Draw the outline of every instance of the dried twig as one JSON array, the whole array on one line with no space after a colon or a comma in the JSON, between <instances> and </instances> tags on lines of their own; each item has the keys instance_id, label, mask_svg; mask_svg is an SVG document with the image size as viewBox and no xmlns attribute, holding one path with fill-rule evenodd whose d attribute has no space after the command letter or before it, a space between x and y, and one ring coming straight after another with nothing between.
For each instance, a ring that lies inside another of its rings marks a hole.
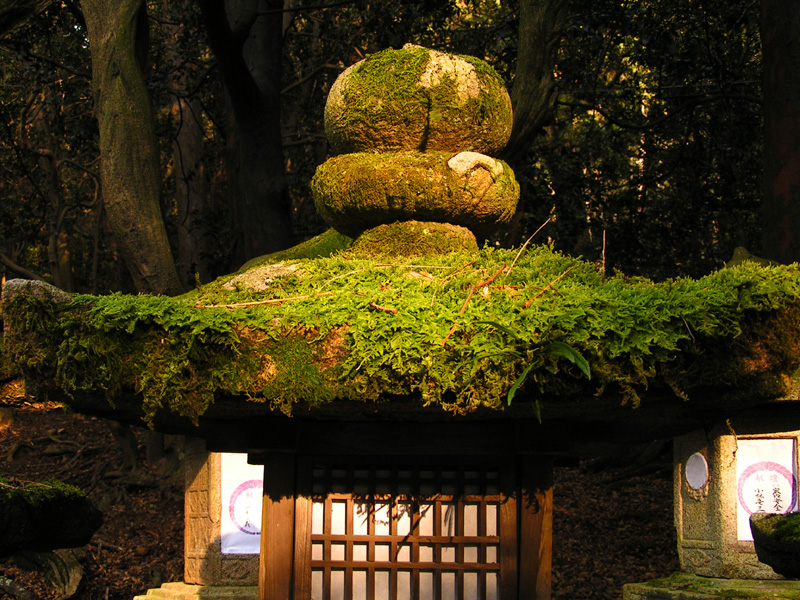
<instances>
[{"instance_id":1,"label":"dried twig","mask_svg":"<svg viewBox=\"0 0 800 600\"><path fill-rule=\"evenodd\" d=\"M468 304L476 288L475 286L471 286L468 291L468 293L466 299L465 299L459 312L459 314L463 314L466 310Z\"/></svg>"},{"instance_id":2,"label":"dried twig","mask_svg":"<svg viewBox=\"0 0 800 600\"><path fill-rule=\"evenodd\" d=\"M517 261L527 246L538 233L547 225L551 222L553 217L551 216L528 238L520 248L506 274L507 278Z\"/></svg>"},{"instance_id":3,"label":"dried twig","mask_svg":"<svg viewBox=\"0 0 800 600\"><path fill-rule=\"evenodd\" d=\"M477 260L473 260L457 268L442 279L443 280L439 283L439 287L435 290L431 298L430 307L433 307L438 290L450 279L465 269L474 264Z\"/></svg>"},{"instance_id":4,"label":"dried twig","mask_svg":"<svg viewBox=\"0 0 800 600\"><path fill-rule=\"evenodd\" d=\"M528 308L532 302L551 288L559 281L565 276L573 269L578 265L574 265L570 267L549 283L543 288L538 293L523 304L523 308Z\"/></svg>"},{"instance_id":5,"label":"dried twig","mask_svg":"<svg viewBox=\"0 0 800 600\"><path fill-rule=\"evenodd\" d=\"M492 283L503 271L507 267L504 263L497 272L488 279L478 284L471 286L466 299L461 308L459 314L463 314L465 311L469 301L476 290L480 289Z\"/></svg>"},{"instance_id":6,"label":"dried twig","mask_svg":"<svg viewBox=\"0 0 800 600\"><path fill-rule=\"evenodd\" d=\"M392 314L397 314L399 309L389 307L385 307L377 304L375 302L371 302L367 305L371 308L378 311L386 312Z\"/></svg>"},{"instance_id":7,"label":"dried twig","mask_svg":"<svg viewBox=\"0 0 800 600\"><path fill-rule=\"evenodd\" d=\"M121 552L125 551L125 549L121 547L109 543L99 538L95 538L90 541L88 545L97 547L102 550L103 548Z\"/></svg>"},{"instance_id":8,"label":"dried twig","mask_svg":"<svg viewBox=\"0 0 800 600\"><path fill-rule=\"evenodd\" d=\"M285 302L302 300L322 296L332 295L335 292L323 292L325 293L320 293L282 298L275 298L256 301L244 302L240 303L207 305L197 304L196 303L195 308L224 308L229 309L244 308L261 305L279 305Z\"/></svg>"},{"instance_id":9,"label":"dried twig","mask_svg":"<svg viewBox=\"0 0 800 600\"><path fill-rule=\"evenodd\" d=\"M442 281L442 284L462 271L472 265L477 261L473 260L457 268L446 276Z\"/></svg>"},{"instance_id":10,"label":"dried twig","mask_svg":"<svg viewBox=\"0 0 800 600\"><path fill-rule=\"evenodd\" d=\"M503 271L507 267L504 263L491 277L469 288L467 296L458 314L464 314L471 298L475 291L491 284ZM441 342L441 345L444 346L452 335L457 327L457 323L454 323L449 332Z\"/></svg>"},{"instance_id":11,"label":"dried twig","mask_svg":"<svg viewBox=\"0 0 800 600\"><path fill-rule=\"evenodd\" d=\"M449 331L445 337L441 342L441 345L444 346L455 331L457 327L458 323L456 321L452 326Z\"/></svg>"},{"instance_id":12,"label":"dried twig","mask_svg":"<svg viewBox=\"0 0 800 600\"><path fill-rule=\"evenodd\" d=\"M606 231L604 228L603 232L603 236L602 257L602 273L604 277L607 275L606 266Z\"/></svg>"}]
</instances>

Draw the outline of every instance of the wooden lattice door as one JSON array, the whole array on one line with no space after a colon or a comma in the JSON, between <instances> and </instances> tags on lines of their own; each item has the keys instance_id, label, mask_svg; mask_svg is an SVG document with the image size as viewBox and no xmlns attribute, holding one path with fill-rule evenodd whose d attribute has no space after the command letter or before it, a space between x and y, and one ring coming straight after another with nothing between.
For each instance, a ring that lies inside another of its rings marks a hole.
<instances>
[{"instance_id":1,"label":"wooden lattice door","mask_svg":"<svg viewBox=\"0 0 800 600\"><path fill-rule=\"evenodd\" d=\"M498 600L501 588L501 555L516 554L516 503L514 498L501 492L510 482L501 480L509 475L495 465L473 464L463 467L401 464L387 467L386 460L377 465L346 461L329 462L313 461L305 471L311 474L311 523L309 540L298 540L296 556L303 556L301 571L310 574L310 582L304 575L297 597L315 600L407 600L440 598L444 600Z\"/></svg>"},{"instance_id":2,"label":"wooden lattice door","mask_svg":"<svg viewBox=\"0 0 800 600\"><path fill-rule=\"evenodd\" d=\"M299 456L295 462L292 500L285 491L275 489L272 497L265 496L265 525L262 531L262 599L289 598L296 600L510 600L520 598L546 600L549 596L550 555L549 550L550 493L530 494L520 487L521 470L515 460L475 457L454 459L397 457L363 458ZM265 491L271 474L290 474L284 457L265 470ZM286 527L290 518L294 528Z\"/></svg>"}]
</instances>

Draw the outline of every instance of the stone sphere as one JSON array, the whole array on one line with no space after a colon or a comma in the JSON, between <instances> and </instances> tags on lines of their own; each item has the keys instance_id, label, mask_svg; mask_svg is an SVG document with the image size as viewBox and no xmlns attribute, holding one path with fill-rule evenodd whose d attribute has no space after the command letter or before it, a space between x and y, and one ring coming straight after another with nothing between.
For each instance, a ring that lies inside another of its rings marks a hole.
<instances>
[{"instance_id":1,"label":"stone sphere","mask_svg":"<svg viewBox=\"0 0 800 600\"><path fill-rule=\"evenodd\" d=\"M468 228L479 238L485 238L512 219L519 196L519 186L510 167L502 161L474 152L383 152L345 154L331 158L319 166L311 182L311 189L318 212L334 229L353 238L369 228L398 221L411 220L450 223Z\"/></svg>"},{"instance_id":2,"label":"stone sphere","mask_svg":"<svg viewBox=\"0 0 800 600\"><path fill-rule=\"evenodd\" d=\"M338 77L329 94L325 110L325 132L335 154L371 151L403 150L428 151L472 151L492 155L498 153L508 141L512 124L512 111L510 98L501 78L485 61L472 57L449 54L417 46L407 45L401 50L388 49L372 55L348 68Z\"/></svg>"}]
</instances>

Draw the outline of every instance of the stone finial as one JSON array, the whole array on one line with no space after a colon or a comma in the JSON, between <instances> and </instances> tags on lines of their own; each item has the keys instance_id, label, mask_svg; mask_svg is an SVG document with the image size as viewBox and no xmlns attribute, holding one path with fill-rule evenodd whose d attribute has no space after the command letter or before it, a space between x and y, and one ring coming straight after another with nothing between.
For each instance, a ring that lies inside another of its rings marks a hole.
<instances>
[{"instance_id":1,"label":"stone finial","mask_svg":"<svg viewBox=\"0 0 800 600\"><path fill-rule=\"evenodd\" d=\"M385 252L407 254L415 252L409 240L419 241L419 252L478 250L476 236L487 237L512 219L520 191L510 166L488 155L499 152L509 139L512 123L511 101L499 75L483 60L407 45L402 49L379 52L346 69L333 84L325 110L326 133L333 151L339 153L319 167L310 185L319 214L336 230L348 236L358 236L374 227L393 226L352 245L354 250L366 254L369 243L388 250L387 240L398 238L397 249ZM442 243L430 244L437 235Z\"/></svg>"},{"instance_id":2,"label":"stone finial","mask_svg":"<svg viewBox=\"0 0 800 600\"><path fill-rule=\"evenodd\" d=\"M404 150L427 151L472 151L494 155L503 148L509 139L512 123L511 101L502 80L492 67L480 59L449 54L408 44L402 50L389 49L372 55L348 68L338 77L329 94L325 110L325 131L332 149L336 154L369 151Z\"/></svg>"}]
</instances>

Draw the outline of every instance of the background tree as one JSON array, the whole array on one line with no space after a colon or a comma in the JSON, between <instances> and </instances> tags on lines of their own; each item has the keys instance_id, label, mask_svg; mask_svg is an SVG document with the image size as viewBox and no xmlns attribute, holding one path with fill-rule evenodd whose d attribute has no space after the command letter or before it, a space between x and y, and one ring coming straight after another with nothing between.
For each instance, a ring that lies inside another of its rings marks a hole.
<instances>
[{"instance_id":1,"label":"background tree","mask_svg":"<svg viewBox=\"0 0 800 600\"><path fill-rule=\"evenodd\" d=\"M288 247L293 243L290 205L286 180L281 131L281 75L283 39L283 0L246 1L242 0L205 0L200 3L210 44L218 61L230 109L226 132L228 158L227 173L235 233L234 260L240 264L251 258Z\"/></svg>"},{"instance_id":2,"label":"background tree","mask_svg":"<svg viewBox=\"0 0 800 600\"><path fill-rule=\"evenodd\" d=\"M800 84L796 76L800 59L800 7L797 3L761 0L761 32L763 43L765 144L763 215L763 252L766 257L782 262L800 262Z\"/></svg>"},{"instance_id":3,"label":"background tree","mask_svg":"<svg viewBox=\"0 0 800 600\"><path fill-rule=\"evenodd\" d=\"M161 163L150 99L143 73L144 63L147 51L147 17L143 0L83 0L82 4L92 58L92 79L96 115L98 119L102 184L105 209L124 260L139 292L174 295L183 291L172 256L160 207Z\"/></svg>"}]
</instances>

